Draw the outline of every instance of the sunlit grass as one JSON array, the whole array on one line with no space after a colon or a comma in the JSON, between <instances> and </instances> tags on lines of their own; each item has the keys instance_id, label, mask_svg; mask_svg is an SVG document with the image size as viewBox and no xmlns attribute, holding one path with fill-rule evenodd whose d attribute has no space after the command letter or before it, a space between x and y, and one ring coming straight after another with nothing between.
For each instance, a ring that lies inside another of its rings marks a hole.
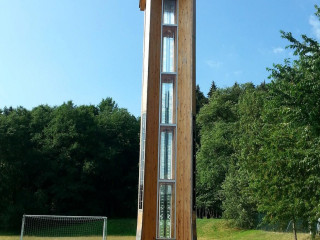
<instances>
[{"instance_id":1,"label":"sunlit grass","mask_svg":"<svg viewBox=\"0 0 320 240\"><path fill-rule=\"evenodd\" d=\"M198 240L293 240L293 233L282 233L270 232L258 230L244 230L233 228L229 226L226 220L208 219L198 219L197 226ZM298 240L307 240L311 239L309 234L299 233L298 236ZM320 239L319 237L315 239Z\"/></svg>"},{"instance_id":2,"label":"sunlit grass","mask_svg":"<svg viewBox=\"0 0 320 240\"><path fill-rule=\"evenodd\" d=\"M101 240L102 238L102 236L98 236L100 237L64 237L60 238L52 237L25 237L22 239L27 240L71 240L75 239L80 240ZM133 236L109 236L108 235L107 240L133 240L136 238ZM20 236L0 236L0 240L20 240Z\"/></svg>"},{"instance_id":3,"label":"sunlit grass","mask_svg":"<svg viewBox=\"0 0 320 240\"><path fill-rule=\"evenodd\" d=\"M270 232L258 230L244 230L233 228L229 226L227 220L207 219L197 219L197 226L198 240L293 240L293 233L282 233ZM108 232L112 234L107 236L107 240L135 240L135 219L130 220L132 219L110 221L110 228L108 228ZM103 236L92 237L59 237L61 238L53 237L24 237L23 240L73 240L101 240ZM10 236L0 236L0 240L20 240L20 236L16 235ZM300 233L298 235L298 240L310 240L310 234ZM320 236L315 239L320 240Z\"/></svg>"}]
</instances>

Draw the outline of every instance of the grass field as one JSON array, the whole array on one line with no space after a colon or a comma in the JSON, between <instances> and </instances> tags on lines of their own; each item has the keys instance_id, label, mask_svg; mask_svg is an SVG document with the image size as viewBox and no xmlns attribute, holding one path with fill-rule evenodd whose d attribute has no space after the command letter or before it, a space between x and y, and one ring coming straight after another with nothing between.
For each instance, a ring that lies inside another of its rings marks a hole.
<instances>
[{"instance_id":1,"label":"grass field","mask_svg":"<svg viewBox=\"0 0 320 240\"><path fill-rule=\"evenodd\" d=\"M293 233L280 233L270 232L258 230L242 230L229 227L226 220L198 219L197 224L197 231L199 240L293 240ZM298 240L306 240L310 239L310 234L298 234Z\"/></svg>"},{"instance_id":2,"label":"grass field","mask_svg":"<svg viewBox=\"0 0 320 240\"><path fill-rule=\"evenodd\" d=\"M279 233L269 232L257 230L242 230L229 227L226 220L198 219L197 224L198 240L293 240L293 233ZM108 220L108 240L135 240L135 235L136 219L127 219L123 220ZM0 235L0 240L19 240L20 236L16 235L10 236ZM77 240L101 240L101 237L77 237ZM306 240L310 239L310 234L298 234L298 240ZM51 240L71 240L72 238L63 237L65 238L46 238L44 239ZM28 238L26 236L23 240L39 240L44 238ZM315 239L320 240L320 236Z\"/></svg>"},{"instance_id":3,"label":"grass field","mask_svg":"<svg viewBox=\"0 0 320 240\"><path fill-rule=\"evenodd\" d=\"M135 240L135 237L133 236L110 236L106 239L109 240ZM29 240L38 240L42 239L53 240L71 240L76 238L42 238L44 237L37 238L33 237L31 238L24 238L22 239ZM18 240L20 239L19 236L0 236L0 240ZM78 237L75 239L80 240L100 240L103 238L101 237Z\"/></svg>"}]
</instances>

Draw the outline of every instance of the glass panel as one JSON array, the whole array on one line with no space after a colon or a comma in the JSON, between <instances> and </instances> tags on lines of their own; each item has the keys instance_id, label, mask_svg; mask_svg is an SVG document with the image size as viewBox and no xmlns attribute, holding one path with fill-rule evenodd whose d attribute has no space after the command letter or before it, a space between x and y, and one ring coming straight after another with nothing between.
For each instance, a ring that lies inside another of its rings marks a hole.
<instances>
[{"instance_id":1,"label":"glass panel","mask_svg":"<svg viewBox=\"0 0 320 240\"><path fill-rule=\"evenodd\" d=\"M174 158L175 160L174 153L174 128L162 128L161 133L160 154L160 179L165 180L170 180L174 179Z\"/></svg>"},{"instance_id":2,"label":"glass panel","mask_svg":"<svg viewBox=\"0 0 320 240\"><path fill-rule=\"evenodd\" d=\"M170 28L166 27L164 27L163 32L163 51L162 71L165 72L175 72L175 28L171 27Z\"/></svg>"},{"instance_id":3,"label":"glass panel","mask_svg":"<svg viewBox=\"0 0 320 240\"><path fill-rule=\"evenodd\" d=\"M176 12L176 0L165 0L164 3L164 9L163 24L176 24L176 16L175 18Z\"/></svg>"},{"instance_id":4,"label":"glass panel","mask_svg":"<svg viewBox=\"0 0 320 240\"><path fill-rule=\"evenodd\" d=\"M144 168L145 162L145 147L146 129L146 116L145 112L142 116L141 136L140 157L140 170L139 189L139 209L142 209L143 207L143 200L144 182L144 174L145 166Z\"/></svg>"},{"instance_id":5,"label":"glass panel","mask_svg":"<svg viewBox=\"0 0 320 240\"><path fill-rule=\"evenodd\" d=\"M176 101L175 97L176 93L175 84L176 75L174 74L161 74L161 104L161 124L175 124L176 122Z\"/></svg>"},{"instance_id":6,"label":"glass panel","mask_svg":"<svg viewBox=\"0 0 320 240\"><path fill-rule=\"evenodd\" d=\"M173 184L160 184L159 199L159 216L158 237L161 238L174 238L174 203L175 205L174 198L174 189Z\"/></svg>"},{"instance_id":7,"label":"glass panel","mask_svg":"<svg viewBox=\"0 0 320 240\"><path fill-rule=\"evenodd\" d=\"M162 100L161 119L162 119L161 123L166 124L172 124L173 122L173 83L162 83Z\"/></svg>"}]
</instances>

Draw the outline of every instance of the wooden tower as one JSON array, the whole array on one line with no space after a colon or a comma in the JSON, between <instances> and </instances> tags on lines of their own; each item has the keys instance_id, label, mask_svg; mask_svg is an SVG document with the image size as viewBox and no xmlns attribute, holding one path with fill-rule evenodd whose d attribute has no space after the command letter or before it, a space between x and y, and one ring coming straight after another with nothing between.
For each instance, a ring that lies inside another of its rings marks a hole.
<instances>
[{"instance_id":1,"label":"wooden tower","mask_svg":"<svg viewBox=\"0 0 320 240\"><path fill-rule=\"evenodd\" d=\"M173 239L178 240L196 240L195 183L194 129L195 119L195 0L140 0L140 9L145 12L144 39L142 104L141 128L138 208L137 240Z\"/></svg>"}]
</instances>

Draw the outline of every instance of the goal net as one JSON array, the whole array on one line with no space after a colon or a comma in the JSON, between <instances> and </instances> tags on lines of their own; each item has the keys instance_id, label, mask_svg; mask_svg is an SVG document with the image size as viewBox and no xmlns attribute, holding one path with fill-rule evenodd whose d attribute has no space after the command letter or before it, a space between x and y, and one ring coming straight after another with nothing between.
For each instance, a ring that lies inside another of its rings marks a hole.
<instances>
[{"instance_id":1,"label":"goal net","mask_svg":"<svg viewBox=\"0 0 320 240\"><path fill-rule=\"evenodd\" d=\"M80 216L66 216L44 215L24 215L22 219L21 236L20 240L36 240L41 239L52 240L57 239L61 240L68 239L80 239L101 240L106 240L107 234L107 217Z\"/></svg>"}]
</instances>

